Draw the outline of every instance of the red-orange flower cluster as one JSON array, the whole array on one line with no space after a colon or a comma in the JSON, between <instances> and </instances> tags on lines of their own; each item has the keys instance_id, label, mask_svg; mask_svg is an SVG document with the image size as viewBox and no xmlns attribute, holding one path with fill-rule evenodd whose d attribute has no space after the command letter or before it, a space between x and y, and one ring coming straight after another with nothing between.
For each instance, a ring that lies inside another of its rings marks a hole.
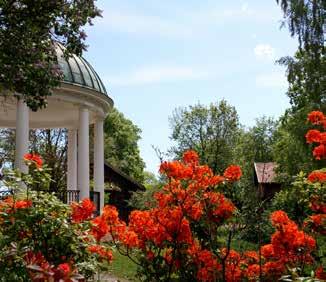
<instances>
[{"instance_id":1,"label":"red-orange flower cluster","mask_svg":"<svg viewBox=\"0 0 326 282\"><path fill-rule=\"evenodd\" d=\"M241 168L239 166L235 165L231 165L225 170L224 175L225 178L230 181L237 181L241 178L242 174Z\"/></svg>"},{"instance_id":2,"label":"red-orange flower cluster","mask_svg":"<svg viewBox=\"0 0 326 282\"><path fill-rule=\"evenodd\" d=\"M71 217L73 222L78 223L86 220L91 218L92 217L95 210L96 209L94 204L89 198L82 200L82 202L80 203L73 202L71 205L72 213Z\"/></svg>"},{"instance_id":3,"label":"red-orange flower cluster","mask_svg":"<svg viewBox=\"0 0 326 282\"><path fill-rule=\"evenodd\" d=\"M56 281L65 281L70 282L71 280L69 278L71 274L72 270L70 265L67 263L62 263L57 266L57 267L54 271L54 277Z\"/></svg>"},{"instance_id":4,"label":"red-orange flower cluster","mask_svg":"<svg viewBox=\"0 0 326 282\"><path fill-rule=\"evenodd\" d=\"M11 196L0 202L0 209L4 209L8 212L13 209L23 209L30 208L32 205L32 201L27 199L21 200L16 200Z\"/></svg>"},{"instance_id":5,"label":"red-orange flower cluster","mask_svg":"<svg viewBox=\"0 0 326 282\"><path fill-rule=\"evenodd\" d=\"M315 143L319 146L316 146L313 150L313 156L318 160L325 159L326 157L326 132L321 132L318 130L314 129L307 131L306 137L307 143ZM322 112L318 111L314 111L308 114L308 119L312 124L317 125L321 125L324 130L326 129L326 117Z\"/></svg>"},{"instance_id":6,"label":"red-orange flower cluster","mask_svg":"<svg viewBox=\"0 0 326 282\"><path fill-rule=\"evenodd\" d=\"M326 172L320 171L316 170L318 171L315 171L311 172L308 176L308 180L313 183L317 182L321 183L325 183L326 181Z\"/></svg>"},{"instance_id":7,"label":"red-orange flower cluster","mask_svg":"<svg viewBox=\"0 0 326 282\"><path fill-rule=\"evenodd\" d=\"M266 276L274 279L282 274L286 269L286 265L292 267L299 262L308 264L313 262L311 252L316 248L316 242L312 237L302 231L299 230L297 225L293 221L288 218L287 214L283 211L274 211L271 216L271 221L273 225L277 230L272 236L271 243L262 247L261 250L262 255L266 260L263 266L263 271Z\"/></svg>"},{"instance_id":8,"label":"red-orange flower cluster","mask_svg":"<svg viewBox=\"0 0 326 282\"><path fill-rule=\"evenodd\" d=\"M199 161L199 157L197 153L195 151L190 150L186 151L183 155L183 161L188 164L191 164L198 165Z\"/></svg>"},{"instance_id":9,"label":"red-orange flower cluster","mask_svg":"<svg viewBox=\"0 0 326 282\"><path fill-rule=\"evenodd\" d=\"M24 159L26 162L35 164L35 166L39 169L41 169L43 165L43 161L39 155L37 154L31 153L29 153L24 155Z\"/></svg>"},{"instance_id":10,"label":"red-orange flower cluster","mask_svg":"<svg viewBox=\"0 0 326 282\"><path fill-rule=\"evenodd\" d=\"M325 126L326 117L322 112L318 111L313 111L308 114L308 121L315 125L323 125L324 127L324 129L326 129Z\"/></svg>"}]
</instances>

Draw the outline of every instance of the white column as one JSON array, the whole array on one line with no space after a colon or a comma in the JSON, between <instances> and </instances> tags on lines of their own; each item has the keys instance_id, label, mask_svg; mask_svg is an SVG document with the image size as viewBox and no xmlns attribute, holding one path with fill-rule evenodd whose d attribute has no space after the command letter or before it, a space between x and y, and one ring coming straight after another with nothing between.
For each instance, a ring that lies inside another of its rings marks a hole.
<instances>
[{"instance_id":1,"label":"white column","mask_svg":"<svg viewBox=\"0 0 326 282\"><path fill-rule=\"evenodd\" d=\"M104 146L103 119L99 118L96 122L94 126L94 190L98 192L100 192L100 209L101 211L104 205Z\"/></svg>"},{"instance_id":2,"label":"white column","mask_svg":"<svg viewBox=\"0 0 326 282\"><path fill-rule=\"evenodd\" d=\"M68 156L67 164L68 168L67 175L67 190L77 190L77 130L75 129L69 129L68 132L68 149L67 158Z\"/></svg>"},{"instance_id":3,"label":"white column","mask_svg":"<svg viewBox=\"0 0 326 282\"><path fill-rule=\"evenodd\" d=\"M28 107L25 102L21 99L20 98L17 102L16 115L16 142L15 147L16 145L15 156L15 168L21 171L21 172L28 173L28 168L25 164L23 158L26 153L28 153L29 147L29 111Z\"/></svg>"},{"instance_id":4,"label":"white column","mask_svg":"<svg viewBox=\"0 0 326 282\"><path fill-rule=\"evenodd\" d=\"M89 198L90 175L89 170L89 112L87 108L81 107L79 111L79 118L78 141L78 188L80 191L80 200L87 198Z\"/></svg>"}]
</instances>

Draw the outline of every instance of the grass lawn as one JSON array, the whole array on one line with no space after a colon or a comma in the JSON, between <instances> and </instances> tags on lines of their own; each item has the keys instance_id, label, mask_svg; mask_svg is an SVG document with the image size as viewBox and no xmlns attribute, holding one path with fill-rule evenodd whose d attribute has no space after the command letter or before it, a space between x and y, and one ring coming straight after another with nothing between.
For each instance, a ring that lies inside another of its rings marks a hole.
<instances>
[{"instance_id":1,"label":"grass lawn","mask_svg":"<svg viewBox=\"0 0 326 282\"><path fill-rule=\"evenodd\" d=\"M136 270L137 266L127 257L123 256L116 251L114 251L113 254L113 261L110 265L109 275L110 274L111 274L118 278L126 279L130 281L138 281L135 276L136 276Z\"/></svg>"}]
</instances>

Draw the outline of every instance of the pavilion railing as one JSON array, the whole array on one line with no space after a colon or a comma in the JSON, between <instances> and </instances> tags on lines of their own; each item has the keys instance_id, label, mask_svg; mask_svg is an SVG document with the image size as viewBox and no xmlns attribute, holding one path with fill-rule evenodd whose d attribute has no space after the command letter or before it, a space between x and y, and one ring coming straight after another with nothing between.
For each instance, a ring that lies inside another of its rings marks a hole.
<instances>
[{"instance_id":1,"label":"pavilion railing","mask_svg":"<svg viewBox=\"0 0 326 282\"><path fill-rule=\"evenodd\" d=\"M54 192L55 196L63 202L69 204L72 202L79 202L79 197L80 191L78 190L67 190L65 191L60 191ZM13 192L9 190L5 190L7 191L0 191L0 200L7 198L9 196L13 195ZM47 191L41 191L44 192L49 192Z\"/></svg>"},{"instance_id":2,"label":"pavilion railing","mask_svg":"<svg viewBox=\"0 0 326 282\"><path fill-rule=\"evenodd\" d=\"M56 192L55 195L63 202L69 204L73 202L79 202L80 196L79 197L80 191L78 190L68 190L64 191Z\"/></svg>"},{"instance_id":3,"label":"pavilion railing","mask_svg":"<svg viewBox=\"0 0 326 282\"><path fill-rule=\"evenodd\" d=\"M8 191L10 190L6 191L0 191L0 200L2 200L6 198L7 198L7 197L12 195L12 191Z\"/></svg>"},{"instance_id":4,"label":"pavilion railing","mask_svg":"<svg viewBox=\"0 0 326 282\"><path fill-rule=\"evenodd\" d=\"M54 192L55 195L58 199L67 204L71 204L73 202L79 202L80 196L80 191L78 190L67 190L63 191L60 191ZM100 212L100 192L94 191L90 191L90 197L91 201L95 204L96 210L94 214L99 216ZM7 191L0 191L0 200L2 200L8 197L9 196L13 195L13 192L9 190L5 190ZM41 191L44 192L49 192L47 191Z\"/></svg>"}]
</instances>

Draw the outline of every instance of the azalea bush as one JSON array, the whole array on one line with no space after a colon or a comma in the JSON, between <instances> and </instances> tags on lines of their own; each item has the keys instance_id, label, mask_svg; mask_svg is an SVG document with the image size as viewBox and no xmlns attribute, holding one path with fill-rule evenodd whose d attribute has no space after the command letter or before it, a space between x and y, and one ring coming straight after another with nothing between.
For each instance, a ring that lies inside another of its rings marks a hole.
<instances>
[{"instance_id":1,"label":"azalea bush","mask_svg":"<svg viewBox=\"0 0 326 282\"><path fill-rule=\"evenodd\" d=\"M237 232L241 229L241 225L237 223L237 210L233 203L222 192L232 188L232 184L241 178L241 169L235 165L228 167L223 175L214 175L211 169L204 165L200 165L198 155L192 151L186 151L183 156L182 160L161 163L160 171L168 181L161 191L156 193L154 206L146 210L140 211L133 211L130 216L128 225L119 219L117 210L113 207L106 206L106 216L101 216L96 219L99 228L98 232L99 238L108 232L122 254L126 255L139 266L139 275L141 280L146 281L273 281L281 279L294 282L304 276L309 276L310 281L325 279L325 272L322 264L324 256L320 256L320 247L316 238L321 235L325 235L325 171L313 171L307 178L302 179L309 189L305 193L307 206L310 210L310 216L299 225L295 222L282 210L274 211L269 218L274 229L269 243L256 250L241 252L237 252L231 248L231 242ZM322 160L326 159L325 146L325 132L318 131L320 135L307 132L307 141L317 143L317 147L313 148L313 154L316 159ZM314 112L309 115L309 121L324 130L326 126L325 117L321 112ZM225 243L220 241L220 234L227 234Z\"/></svg>"},{"instance_id":2,"label":"azalea bush","mask_svg":"<svg viewBox=\"0 0 326 282\"><path fill-rule=\"evenodd\" d=\"M13 196L8 197L0 202L0 281L84 281L92 277L99 271L107 269L107 263L112 260L112 254L110 246L96 240L92 232L93 227L91 221L95 208L94 204L87 198L80 203L74 203L70 206L59 201L54 195L37 191L30 191L29 186L40 185L48 179L44 170L41 158L34 154L27 154L24 159L34 177L17 172L10 173L5 184L13 191Z\"/></svg>"}]
</instances>

